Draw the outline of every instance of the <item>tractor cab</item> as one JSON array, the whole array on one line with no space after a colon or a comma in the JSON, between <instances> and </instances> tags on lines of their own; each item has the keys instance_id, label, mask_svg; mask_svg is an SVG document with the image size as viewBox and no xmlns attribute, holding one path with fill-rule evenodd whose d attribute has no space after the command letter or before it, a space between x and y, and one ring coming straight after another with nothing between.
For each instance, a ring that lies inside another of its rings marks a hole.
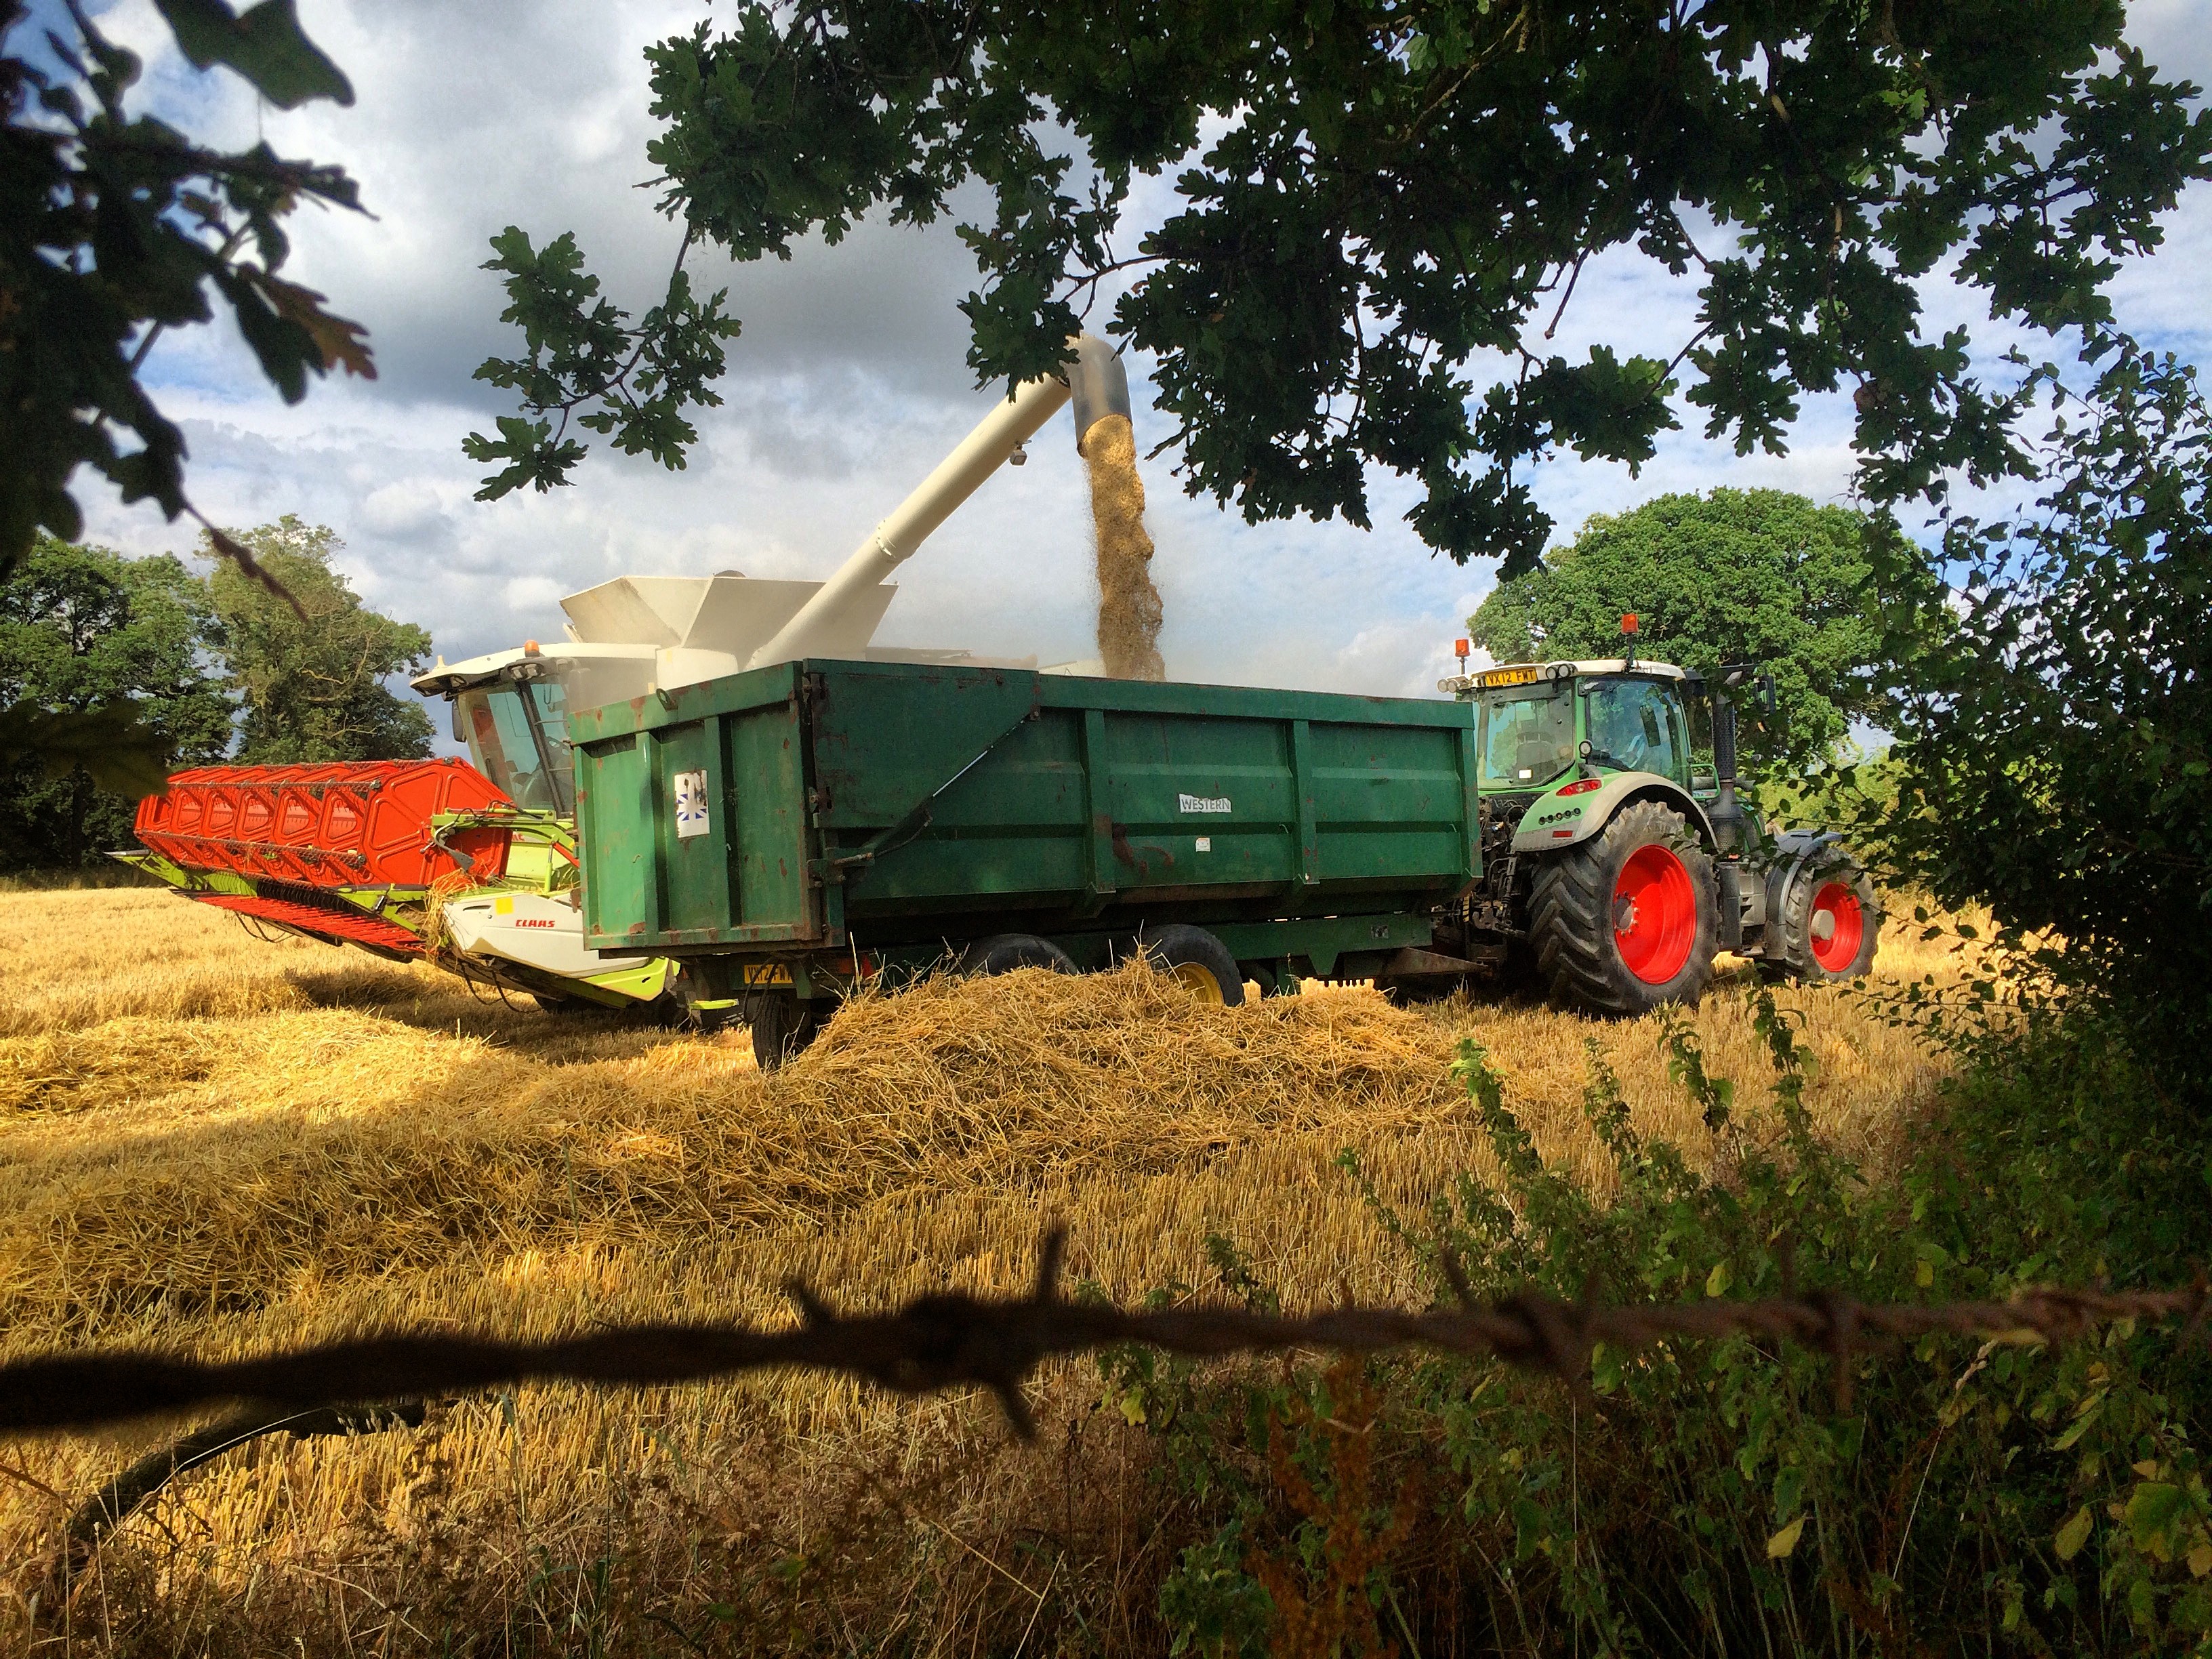
<instances>
[{"instance_id":1,"label":"tractor cab","mask_svg":"<svg viewBox=\"0 0 2212 1659\"><path fill-rule=\"evenodd\" d=\"M1762 691L1767 710L1773 708L1772 678L1742 664L1724 667L1714 679L1674 665L1625 658L1508 665L1439 681L1439 688L1474 704L1480 793L1498 801L1492 817L1515 817L1536 799L1569 786L1638 773L1672 785L1723 824L1735 819L1735 693L1749 684Z\"/></svg>"},{"instance_id":2,"label":"tractor cab","mask_svg":"<svg viewBox=\"0 0 2212 1659\"><path fill-rule=\"evenodd\" d=\"M1440 688L1478 706L1475 719L1480 789L1484 796L1535 798L1564 784L1626 773L1652 773L1684 790L1717 794L1711 704L1704 679L1673 665L1613 659L1505 665L1440 682Z\"/></svg>"}]
</instances>

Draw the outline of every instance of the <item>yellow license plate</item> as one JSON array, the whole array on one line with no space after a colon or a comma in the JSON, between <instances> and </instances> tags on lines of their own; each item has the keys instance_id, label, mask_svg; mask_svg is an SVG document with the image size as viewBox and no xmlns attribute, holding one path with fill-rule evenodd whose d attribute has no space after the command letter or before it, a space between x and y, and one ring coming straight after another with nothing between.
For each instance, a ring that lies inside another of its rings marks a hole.
<instances>
[{"instance_id":1,"label":"yellow license plate","mask_svg":"<svg viewBox=\"0 0 2212 1659\"><path fill-rule=\"evenodd\" d=\"M1543 678L1543 671L1540 665L1514 666L1483 672L1479 678L1479 684L1486 688L1500 688L1536 683Z\"/></svg>"},{"instance_id":2,"label":"yellow license plate","mask_svg":"<svg viewBox=\"0 0 2212 1659\"><path fill-rule=\"evenodd\" d=\"M793 984L792 971L787 964L771 963L744 963L741 969L741 983L747 988L787 987Z\"/></svg>"}]
</instances>

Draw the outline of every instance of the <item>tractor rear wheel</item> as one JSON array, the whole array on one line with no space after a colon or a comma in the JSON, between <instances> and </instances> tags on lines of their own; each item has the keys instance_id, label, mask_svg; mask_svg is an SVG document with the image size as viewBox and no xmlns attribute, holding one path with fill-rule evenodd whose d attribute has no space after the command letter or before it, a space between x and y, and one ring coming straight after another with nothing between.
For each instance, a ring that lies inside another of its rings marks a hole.
<instances>
[{"instance_id":1,"label":"tractor rear wheel","mask_svg":"<svg viewBox=\"0 0 2212 1659\"><path fill-rule=\"evenodd\" d=\"M1860 977L1870 969L1876 950L1881 915L1870 878L1856 860L1838 849L1820 862L1800 869L1784 894L1778 915L1769 920L1769 934L1774 944L1769 963L1783 973L1814 983L1832 983Z\"/></svg>"},{"instance_id":2,"label":"tractor rear wheel","mask_svg":"<svg viewBox=\"0 0 2212 1659\"><path fill-rule=\"evenodd\" d=\"M1692 836L1681 813L1649 799L1625 807L1598 835L1540 863L1533 878L1529 931L1540 975L1555 1004L1605 1015L1635 1016L1669 1003L1696 1004L1710 981L1716 948L1717 903L1711 860Z\"/></svg>"}]
</instances>

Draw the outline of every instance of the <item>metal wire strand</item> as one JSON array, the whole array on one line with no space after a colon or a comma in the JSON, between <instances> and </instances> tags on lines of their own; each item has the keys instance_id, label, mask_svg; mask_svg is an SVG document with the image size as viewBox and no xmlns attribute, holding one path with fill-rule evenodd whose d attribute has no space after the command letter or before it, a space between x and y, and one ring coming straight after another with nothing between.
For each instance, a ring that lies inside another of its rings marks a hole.
<instances>
[{"instance_id":1,"label":"metal wire strand","mask_svg":"<svg viewBox=\"0 0 2212 1659\"><path fill-rule=\"evenodd\" d=\"M539 1342L403 1330L240 1360L210 1362L156 1351L62 1353L0 1365L0 1432L79 1430L230 1399L291 1407L420 1399L536 1381L605 1386L663 1386L788 1366L855 1376L908 1396L976 1385L993 1391L1018 1435L1035 1432L1022 1390L1045 1358L1134 1343L1192 1358L1310 1349L1368 1352L1412 1346L1492 1358L1579 1383L1596 1343L1625 1352L1668 1340L1745 1335L1823 1350L1836 1357L1839 1405L1847 1401L1849 1358L1935 1333L2024 1342L2063 1342L2112 1320L2203 1322L2209 1296L2204 1277L2185 1290L2119 1292L2033 1288L2003 1303L1868 1304L1832 1289L1757 1301L1612 1305L1564 1301L1530 1290L1486 1305L1468 1294L1454 1263L1459 1306L1419 1310L1349 1305L1297 1317L1213 1304L1139 1310L1061 1298L1057 1287L1066 1237L1057 1227L1043 1235L1035 1287L1021 1298L982 1298L959 1292L921 1295L893 1311L844 1316L797 1281L787 1287L801 1314L797 1326L773 1330L734 1324L650 1322Z\"/></svg>"}]
</instances>

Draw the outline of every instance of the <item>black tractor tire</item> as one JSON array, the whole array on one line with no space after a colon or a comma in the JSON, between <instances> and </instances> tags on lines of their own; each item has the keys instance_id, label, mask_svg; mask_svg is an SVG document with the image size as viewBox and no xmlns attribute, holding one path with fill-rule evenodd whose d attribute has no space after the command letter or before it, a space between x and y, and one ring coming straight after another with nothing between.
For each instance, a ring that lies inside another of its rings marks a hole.
<instances>
[{"instance_id":1,"label":"black tractor tire","mask_svg":"<svg viewBox=\"0 0 2212 1659\"><path fill-rule=\"evenodd\" d=\"M813 1042L835 1011L835 1001L819 999L804 1000L788 994L763 994L752 1000L748 1010L748 1022L757 1068L763 1073L776 1070Z\"/></svg>"},{"instance_id":2,"label":"black tractor tire","mask_svg":"<svg viewBox=\"0 0 2212 1659\"><path fill-rule=\"evenodd\" d=\"M1532 883L1529 932L1540 977L1554 1005L1613 1018L1639 1016L1667 1004L1695 1005L1710 982L1717 945L1717 897L1712 863L1678 811L1647 799L1624 807L1598 834L1539 863Z\"/></svg>"},{"instance_id":3,"label":"black tractor tire","mask_svg":"<svg viewBox=\"0 0 2212 1659\"><path fill-rule=\"evenodd\" d=\"M1022 968L1042 968L1055 973L1073 975L1079 971L1073 960L1059 946L1039 936L1010 933L985 938L969 945L960 957L958 971L965 975L989 976L1012 972Z\"/></svg>"},{"instance_id":4,"label":"black tractor tire","mask_svg":"<svg viewBox=\"0 0 2212 1659\"><path fill-rule=\"evenodd\" d=\"M1870 970L1876 951L1882 914L1870 878L1858 861L1839 848L1815 854L1796 875L1783 895L1778 914L1767 919L1767 954L1761 965L1769 978L1784 975L1814 984L1837 983L1861 977Z\"/></svg>"},{"instance_id":5,"label":"black tractor tire","mask_svg":"<svg viewBox=\"0 0 2212 1659\"><path fill-rule=\"evenodd\" d=\"M1175 978L1189 990L1196 1001L1210 1006L1242 1006L1246 998L1243 970L1220 939L1206 930L1186 924L1172 924L1139 936L1131 946L1151 961L1157 969Z\"/></svg>"}]
</instances>

